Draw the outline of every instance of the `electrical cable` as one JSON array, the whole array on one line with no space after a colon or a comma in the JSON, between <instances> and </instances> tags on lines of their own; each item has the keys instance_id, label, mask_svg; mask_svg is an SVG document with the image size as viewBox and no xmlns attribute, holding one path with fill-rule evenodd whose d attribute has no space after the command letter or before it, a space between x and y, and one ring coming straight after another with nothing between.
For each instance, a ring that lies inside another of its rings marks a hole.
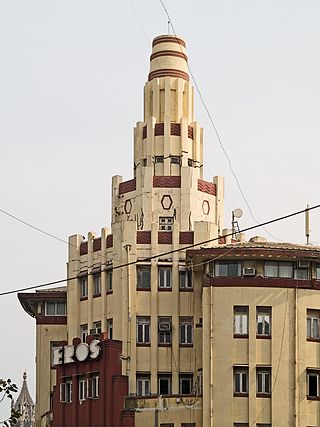
<instances>
[{"instance_id":1,"label":"electrical cable","mask_svg":"<svg viewBox=\"0 0 320 427\"><path fill-rule=\"evenodd\" d=\"M203 241L193 244L187 245L181 248L176 249L147 257L134 261L118 265L113 266L113 270L137 264L159 258L179 252L194 248L198 246L204 245L218 240L222 237L220 236L214 238ZM244 232L256 229L260 227L291 218L306 212L309 211L320 208L320 204L311 207L278 217L275 218L256 225L244 228L239 232ZM47 286L55 285L77 279L79 276L74 276L72 277L63 279L49 282L37 285L34 285L13 290L2 292L1 291L0 296L3 296L11 294L28 290L41 288ZM233 232L223 236L224 237L233 237ZM88 273L88 275L92 275L94 273Z\"/></svg>"},{"instance_id":2,"label":"electrical cable","mask_svg":"<svg viewBox=\"0 0 320 427\"><path fill-rule=\"evenodd\" d=\"M218 140L220 146L227 160L229 167L229 169L235 181L239 191L245 203L254 222L259 223L255 217L250 206L248 201L241 186L238 178L233 168L231 160L225 148L219 133L212 116L205 102L202 94L192 71L188 63L187 62L187 66L195 87L198 94L201 102L212 126L215 134ZM159 0L166 14L175 37L177 39L177 35L170 16L169 12L164 4L163 0ZM273 235L267 230L263 227L262 227L267 234L274 239L281 241L281 239L279 239ZM182 51L180 44L178 45Z\"/></svg>"}]
</instances>

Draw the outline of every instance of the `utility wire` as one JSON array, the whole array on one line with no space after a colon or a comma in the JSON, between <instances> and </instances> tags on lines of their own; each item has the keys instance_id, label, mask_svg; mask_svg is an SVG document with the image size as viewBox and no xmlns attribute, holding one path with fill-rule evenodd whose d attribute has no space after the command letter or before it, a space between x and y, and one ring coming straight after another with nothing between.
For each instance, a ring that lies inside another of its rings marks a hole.
<instances>
[{"instance_id":1,"label":"utility wire","mask_svg":"<svg viewBox=\"0 0 320 427\"><path fill-rule=\"evenodd\" d=\"M218 240L222 237L220 236L200 242L169 251L134 261L118 265L113 266L113 270L137 264L155 259L164 257L171 254L187 250L192 248L210 243ZM245 232L261 227L277 222L294 217L303 213L316 209L320 208L320 204L307 208L279 217L269 220L259 224L242 229L240 232ZM34 289L41 288L47 286L55 285L77 279L79 276L74 276L72 277L50 282L47 282L42 284L25 287L18 289L7 291L0 293L0 296L2 296L24 291ZM224 237L233 237L233 232L223 236ZM92 272L87 275L93 274Z\"/></svg>"},{"instance_id":2,"label":"utility wire","mask_svg":"<svg viewBox=\"0 0 320 427\"><path fill-rule=\"evenodd\" d=\"M206 112L215 134L218 140L220 146L227 160L230 172L234 178L239 191L246 205L253 220L259 225L259 222L254 215L252 210L247 199L241 186L238 178L233 168L231 160L225 148L213 118L205 102L202 94L192 71L188 63L187 62L187 66L198 94L201 102ZM178 38L174 27L169 13L163 1L164 0L159 0L167 16L168 20L170 24L175 37ZM262 227L267 234L274 239L282 241L276 237L263 227ZM179 45L182 51L180 44Z\"/></svg>"}]
</instances>

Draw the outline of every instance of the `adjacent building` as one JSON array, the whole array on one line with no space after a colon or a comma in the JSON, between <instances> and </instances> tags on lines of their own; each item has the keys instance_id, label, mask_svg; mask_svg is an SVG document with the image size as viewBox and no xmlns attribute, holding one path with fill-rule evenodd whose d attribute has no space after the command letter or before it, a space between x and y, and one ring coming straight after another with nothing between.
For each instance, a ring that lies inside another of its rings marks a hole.
<instances>
[{"instance_id":1,"label":"adjacent building","mask_svg":"<svg viewBox=\"0 0 320 427\"><path fill-rule=\"evenodd\" d=\"M144 118L134 129L133 178L127 181L116 175L112 181L112 229L103 228L99 236L90 231L85 240L81 234L70 237L66 287L19 294L22 307L36 319L37 359L37 426L156 426L161 427L320 426L320 362L319 358L320 332L320 248L269 243L257 238L244 243L244 236L223 228L224 186L222 177L215 176L211 182L203 180L203 130L194 119L194 91L189 79L185 41L174 36L164 35L153 40L148 80L144 88Z\"/></svg>"}]
</instances>

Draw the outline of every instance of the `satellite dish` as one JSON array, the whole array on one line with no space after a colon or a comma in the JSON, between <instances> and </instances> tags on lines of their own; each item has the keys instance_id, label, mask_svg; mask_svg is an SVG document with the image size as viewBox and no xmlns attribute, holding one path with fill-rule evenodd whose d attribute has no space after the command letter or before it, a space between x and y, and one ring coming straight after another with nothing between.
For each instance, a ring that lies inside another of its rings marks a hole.
<instances>
[{"instance_id":1,"label":"satellite dish","mask_svg":"<svg viewBox=\"0 0 320 427\"><path fill-rule=\"evenodd\" d=\"M243 214L243 213L242 209L238 208L237 208L233 210L233 214L235 218L241 218Z\"/></svg>"}]
</instances>

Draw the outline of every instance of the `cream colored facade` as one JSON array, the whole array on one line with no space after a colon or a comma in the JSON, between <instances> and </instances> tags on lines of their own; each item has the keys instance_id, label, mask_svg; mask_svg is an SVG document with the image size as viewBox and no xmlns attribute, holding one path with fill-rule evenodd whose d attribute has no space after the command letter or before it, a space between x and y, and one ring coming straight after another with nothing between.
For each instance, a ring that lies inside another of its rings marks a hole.
<instances>
[{"instance_id":1,"label":"cream colored facade","mask_svg":"<svg viewBox=\"0 0 320 427\"><path fill-rule=\"evenodd\" d=\"M319 343L306 340L307 310L320 308L319 290L304 288L268 277L263 282L265 261L270 259L296 263L299 258L307 260L313 268L311 277L316 277L315 263L320 254L315 250L312 256L304 247L289 248L286 253L276 248L265 256L258 251L241 252L244 244L233 240L233 248L241 247L235 256L229 245L218 246L218 236L223 235L224 185L222 177L214 177L211 183L203 180L203 131L194 118L194 91L189 79L184 40L168 35L155 38L150 61L150 73L144 89L144 119L136 125L134 133L134 179L124 182L120 175L112 178L112 229L103 228L99 236L90 231L85 241L81 234L69 237L67 301L67 325L37 325L37 427L46 426L50 420L50 393L55 383L55 371L50 369L50 343L66 340L71 344L74 337L85 339L86 334L102 333L122 342L122 373L128 376L130 398L126 402L126 407L135 411L135 426L142 427L171 423L176 427L186 425L197 427L231 427L241 423L252 426L320 426L320 400L307 398L307 369L320 367ZM221 250L219 257L240 261L240 274L230 282L227 277L218 277L208 268ZM257 307L269 307L272 314L272 336L257 337ZM234 337L234 309L238 306L248 307L248 337ZM272 396L256 396L256 371L265 367L272 380ZM238 368L247 374L248 392L235 396L234 376ZM186 264L186 246L212 239L211 244L201 244L201 250L190 253ZM254 268L254 277L247 278L242 275L243 267ZM219 241L230 245L232 236L226 236Z\"/></svg>"}]
</instances>

